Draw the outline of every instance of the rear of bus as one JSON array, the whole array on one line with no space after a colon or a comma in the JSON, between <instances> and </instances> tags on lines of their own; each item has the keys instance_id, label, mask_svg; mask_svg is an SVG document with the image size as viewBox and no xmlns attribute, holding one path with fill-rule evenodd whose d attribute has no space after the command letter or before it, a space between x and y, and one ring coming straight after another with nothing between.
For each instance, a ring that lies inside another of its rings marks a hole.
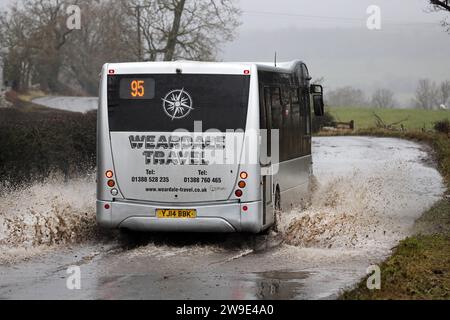
<instances>
[{"instance_id":1,"label":"rear of bus","mask_svg":"<svg viewBox=\"0 0 450 320\"><path fill-rule=\"evenodd\" d=\"M102 227L143 231L186 232L258 232L262 230L261 180L257 142L255 131L259 129L259 105L257 72L255 65L212 63L169 62L165 63L133 63L105 65L102 72L98 118L98 161L97 220Z\"/></svg>"}]
</instances>

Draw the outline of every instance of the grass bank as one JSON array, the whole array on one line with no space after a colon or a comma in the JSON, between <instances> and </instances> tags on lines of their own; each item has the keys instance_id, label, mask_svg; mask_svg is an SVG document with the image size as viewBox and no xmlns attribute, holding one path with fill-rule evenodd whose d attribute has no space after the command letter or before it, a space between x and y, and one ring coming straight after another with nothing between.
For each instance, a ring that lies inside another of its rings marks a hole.
<instances>
[{"instance_id":1,"label":"grass bank","mask_svg":"<svg viewBox=\"0 0 450 320\"><path fill-rule=\"evenodd\" d=\"M425 213L415 224L416 235L403 240L393 251L393 255L380 265L382 285L381 290L367 290L367 279L363 279L354 289L343 292L340 299L353 300L415 299L419 300L450 299L450 199L446 197ZM407 139L426 143L433 147L440 172L444 177L448 186L447 197L450 190L450 140L447 135L434 133L425 133L417 131L400 132L371 129L356 130L352 135L366 135L382 137L391 137Z\"/></svg>"},{"instance_id":2,"label":"grass bank","mask_svg":"<svg viewBox=\"0 0 450 320\"><path fill-rule=\"evenodd\" d=\"M23 93L18 94L18 98L22 101L29 102L33 102L31 101L37 98L44 97L47 95L47 94L42 91L38 90L30 90L29 92Z\"/></svg>"}]
</instances>

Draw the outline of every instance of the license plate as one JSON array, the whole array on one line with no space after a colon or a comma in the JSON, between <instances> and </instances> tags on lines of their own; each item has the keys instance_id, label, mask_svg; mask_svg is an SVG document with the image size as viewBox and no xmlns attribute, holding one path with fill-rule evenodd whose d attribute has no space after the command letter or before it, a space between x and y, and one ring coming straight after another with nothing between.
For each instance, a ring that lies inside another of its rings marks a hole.
<instances>
[{"instance_id":1,"label":"license plate","mask_svg":"<svg viewBox=\"0 0 450 320\"><path fill-rule=\"evenodd\" d=\"M185 209L187 210L179 209L157 209L156 212L157 217L161 219L193 219L197 217L197 210L193 210Z\"/></svg>"}]
</instances>

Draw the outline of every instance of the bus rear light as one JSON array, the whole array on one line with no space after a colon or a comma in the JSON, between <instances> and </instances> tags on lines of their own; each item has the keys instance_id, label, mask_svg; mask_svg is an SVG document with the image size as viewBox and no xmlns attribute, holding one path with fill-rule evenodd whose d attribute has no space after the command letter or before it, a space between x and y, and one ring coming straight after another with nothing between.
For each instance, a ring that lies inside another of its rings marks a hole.
<instances>
[{"instance_id":1,"label":"bus rear light","mask_svg":"<svg viewBox=\"0 0 450 320\"><path fill-rule=\"evenodd\" d=\"M114 188L115 186L116 185L114 180L109 180L107 183L107 184L110 188Z\"/></svg>"},{"instance_id":2,"label":"bus rear light","mask_svg":"<svg viewBox=\"0 0 450 320\"><path fill-rule=\"evenodd\" d=\"M250 75L250 70L244 70L244 74L246 75Z\"/></svg>"},{"instance_id":3,"label":"bus rear light","mask_svg":"<svg viewBox=\"0 0 450 320\"><path fill-rule=\"evenodd\" d=\"M243 191L241 190L236 190L235 194L237 198L238 197L239 198L243 196Z\"/></svg>"},{"instance_id":4,"label":"bus rear light","mask_svg":"<svg viewBox=\"0 0 450 320\"><path fill-rule=\"evenodd\" d=\"M114 73L115 75L115 70L114 69L110 69L109 72L109 74L113 75Z\"/></svg>"},{"instance_id":5,"label":"bus rear light","mask_svg":"<svg viewBox=\"0 0 450 320\"><path fill-rule=\"evenodd\" d=\"M105 204L104 207L107 211L108 210L110 209L110 205L109 204Z\"/></svg>"},{"instance_id":6,"label":"bus rear light","mask_svg":"<svg viewBox=\"0 0 450 320\"><path fill-rule=\"evenodd\" d=\"M240 177L241 179L246 180L248 177L248 173L246 172L241 172Z\"/></svg>"},{"instance_id":7,"label":"bus rear light","mask_svg":"<svg viewBox=\"0 0 450 320\"><path fill-rule=\"evenodd\" d=\"M110 170L106 172L106 177L109 179L113 178L114 174L113 171Z\"/></svg>"},{"instance_id":8,"label":"bus rear light","mask_svg":"<svg viewBox=\"0 0 450 320\"><path fill-rule=\"evenodd\" d=\"M246 182L242 181L240 181L238 185L240 189L242 189L246 188L247 185Z\"/></svg>"},{"instance_id":9,"label":"bus rear light","mask_svg":"<svg viewBox=\"0 0 450 320\"><path fill-rule=\"evenodd\" d=\"M242 210L245 212L249 211L248 210L248 206L243 206Z\"/></svg>"},{"instance_id":10,"label":"bus rear light","mask_svg":"<svg viewBox=\"0 0 450 320\"><path fill-rule=\"evenodd\" d=\"M113 196L117 196L119 192L118 191L117 189L112 189L111 192L112 197Z\"/></svg>"}]
</instances>

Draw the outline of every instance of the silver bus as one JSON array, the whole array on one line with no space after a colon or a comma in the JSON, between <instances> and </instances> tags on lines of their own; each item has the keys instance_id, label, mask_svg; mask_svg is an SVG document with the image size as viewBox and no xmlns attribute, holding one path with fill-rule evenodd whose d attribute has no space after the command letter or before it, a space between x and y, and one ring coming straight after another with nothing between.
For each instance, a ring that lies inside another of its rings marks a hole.
<instances>
[{"instance_id":1,"label":"silver bus","mask_svg":"<svg viewBox=\"0 0 450 320\"><path fill-rule=\"evenodd\" d=\"M241 232L260 233L274 225L276 210L299 204L307 198L312 170L311 141L311 118L313 111L318 116L323 115L323 87L310 84L311 77L305 64L300 61L279 64L257 63L216 63L180 61L106 64L102 70L98 116L98 138L97 221L101 227L145 231L180 232Z\"/></svg>"}]
</instances>

